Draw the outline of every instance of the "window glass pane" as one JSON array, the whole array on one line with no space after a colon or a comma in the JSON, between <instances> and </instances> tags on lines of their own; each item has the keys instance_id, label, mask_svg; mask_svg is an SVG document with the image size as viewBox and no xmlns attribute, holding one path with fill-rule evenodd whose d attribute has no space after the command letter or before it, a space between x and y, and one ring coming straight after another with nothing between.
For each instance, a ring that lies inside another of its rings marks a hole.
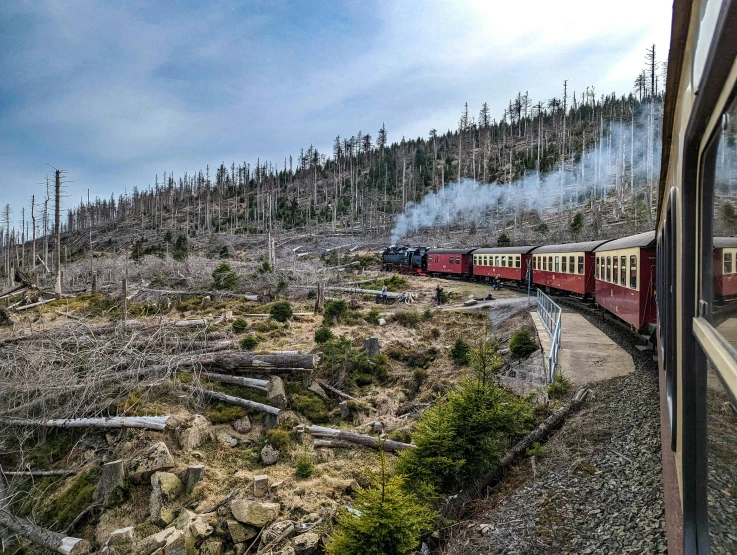
<instances>
[{"instance_id":1,"label":"window glass pane","mask_svg":"<svg viewBox=\"0 0 737 555\"><path fill-rule=\"evenodd\" d=\"M498 266L499 266L500 257L499 256L495 256L495 264L493 265Z\"/></svg>"},{"instance_id":2,"label":"window glass pane","mask_svg":"<svg viewBox=\"0 0 737 555\"><path fill-rule=\"evenodd\" d=\"M606 279L609 283L611 280L611 257L609 256L607 257L606 258Z\"/></svg>"},{"instance_id":3,"label":"window glass pane","mask_svg":"<svg viewBox=\"0 0 737 555\"><path fill-rule=\"evenodd\" d=\"M543 271L547 271L547 257L543 257Z\"/></svg>"},{"instance_id":4,"label":"window glass pane","mask_svg":"<svg viewBox=\"0 0 737 555\"><path fill-rule=\"evenodd\" d=\"M637 256L633 254L630 258L630 288L637 289L637 274L638 270L637 261Z\"/></svg>"},{"instance_id":5,"label":"window glass pane","mask_svg":"<svg viewBox=\"0 0 737 555\"><path fill-rule=\"evenodd\" d=\"M521 268L521 256L516 256L515 263L517 268Z\"/></svg>"},{"instance_id":6,"label":"window glass pane","mask_svg":"<svg viewBox=\"0 0 737 555\"><path fill-rule=\"evenodd\" d=\"M724 262L723 266L724 270L724 274L732 273L732 253L730 252L724 252Z\"/></svg>"},{"instance_id":7,"label":"window glass pane","mask_svg":"<svg viewBox=\"0 0 737 555\"><path fill-rule=\"evenodd\" d=\"M569 268L571 273L576 273L575 268L575 258L574 256L570 256L569 259Z\"/></svg>"},{"instance_id":8,"label":"window glass pane","mask_svg":"<svg viewBox=\"0 0 737 555\"><path fill-rule=\"evenodd\" d=\"M502 256L501 259L501 265L502 267L506 267L506 256Z\"/></svg>"},{"instance_id":9,"label":"window glass pane","mask_svg":"<svg viewBox=\"0 0 737 555\"><path fill-rule=\"evenodd\" d=\"M459 264L460 264L460 256L456 256L456 263Z\"/></svg>"},{"instance_id":10,"label":"window glass pane","mask_svg":"<svg viewBox=\"0 0 737 555\"><path fill-rule=\"evenodd\" d=\"M613 283L618 284L619 282L618 261L618 257L614 255L613 260Z\"/></svg>"},{"instance_id":11,"label":"window glass pane","mask_svg":"<svg viewBox=\"0 0 737 555\"><path fill-rule=\"evenodd\" d=\"M567 267L567 257L563 257L562 260L562 266L561 270L563 273L567 273L568 272Z\"/></svg>"},{"instance_id":12,"label":"window glass pane","mask_svg":"<svg viewBox=\"0 0 737 555\"><path fill-rule=\"evenodd\" d=\"M578 272L576 273L583 275L584 273L584 256L579 256L578 259Z\"/></svg>"},{"instance_id":13,"label":"window glass pane","mask_svg":"<svg viewBox=\"0 0 737 555\"><path fill-rule=\"evenodd\" d=\"M554 257L550 256L548 258L548 267L549 271L553 272L553 258Z\"/></svg>"},{"instance_id":14,"label":"window glass pane","mask_svg":"<svg viewBox=\"0 0 737 555\"><path fill-rule=\"evenodd\" d=\"M559 258L557 255L555 258L555 272L559 272Z\"/></svg>"},{"instance_id":15,"label":"window glass pane","mask_svg":"<svg viewBox=\"0 0 737 555\"><path fill-rule=\"evenodd\" d=\"M627 257L622 255L621 260L621 283L620 281L621 286L626 287L627 281L626 269L627 261Z\"/></svg>"}]
</instances>

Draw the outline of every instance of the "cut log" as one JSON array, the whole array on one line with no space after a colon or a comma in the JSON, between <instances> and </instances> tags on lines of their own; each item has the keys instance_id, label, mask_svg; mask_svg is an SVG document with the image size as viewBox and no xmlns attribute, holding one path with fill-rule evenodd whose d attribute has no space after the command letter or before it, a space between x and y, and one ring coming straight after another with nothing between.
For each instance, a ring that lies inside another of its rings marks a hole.
<instances>
[{"instance_id":1,"label":"cut log","mask_svg":"<svg viewBox=\"0 0 737 555\"><path fill-rule=\"evenodd\" d=\"M23 294L28 288L27 286L23 285L20 286L15 288L7 292L0 295L0 300L13 296Z\"/></svg>"},{"instance_id":2,"label":"cut log","mask_svg":"<svg viewBox=\"0 0 737 555\"><path fill-rule=\"evenodd\" d=\"M4 423L9 425L53 427L68 428L88 427L105 428L133 428L159 430L160 431L165 429L169 416L149 417L130 416L132 417L125 417L89 418L67 419L60 419L38 420L14 418L0 417L0 423Z\"/></svg>"},{"instance_id":3,"label":"cut log","mask_svg":"<svg viewBox=\"0 0 737 555\"><path fill-rule=\"evenodd\" d=\"M0 514L0 525L17 534L45 548L64 555L76 555L89 553L90 549L90 543L83 539L67 536L61 533L51 531L36 525L24 518L13 516L3 510Z\"/></svg>"},{"instance_id":4,"label":"cut log","mask_svg":"<svg viewBox=\"0 0 737 555\"><path fill-rule=\"evenodd\" d=\"M355 398L346 393L345 393L321 380L314 380L321 386L331 392L344 399L351 400L355 400Z\"/></svg>"},{"instance_id":5,"label":"cut log","mask_svg":"<svg viewBox=\"0 0 737 555\"><path fill-rule=\"evenodd\" d=\"M223 383L227 383L257 389L266 392L269 381L260 379L228 375L216 373L206 372L202 371L199 375L208 379Z\"/></svg>"},{"instance_id":6,"label":"cut log","mask_svg":"<svg viewBox=\"0 0 737 555\"><path fill-rule=\"evenodd\" d=\"M13 309L17 312L40 306L51 302L57 299L48 299L46 300L45 300L30 304L22 306L18 306Z\"/></svg>"},{"instance_id":7,"label":"cut log","mask_svg":"<svg viewBox=\"0 0 737 555\"><path fill-rule=\"evenodd\" d=\"M567 404L557 410L547 418L534 430L519 442L502 457L496 467L491 471L478 478L471 486L456 496L447 504L443 514L446 518L451 518L455 519L462 515L465 508L471 500L477 498L482 495L486 489L499 481L507 469L535 443L543 439L560 426L570 414L578 410L584 403L589 393L588 388L581 388Z\"/></svg>"},{"instance_id":8,"label":"cut log","mask_svg":"<svg viewBox=\"0 0 737 555\"><path fill-rule=\"evenodd\" d=\"M383 440L372 436L354 433L332 428L313 425L305 427L305 431L317 438L329 438L333 440L340 440L375 448L381 448L383 444L383 449L387 451L398 451L417 448L415 445L400 442L387 439Z\"/></svg>"},{"instance_id":9,"label":"cut log","mask_svg":"<svg viewBox=\"0 0 737 555\"><path fill-rule=\"evenodd\" d=\"M200 393L210 398L222 401L241 406L254 411L263 412L273 416L278 416L281 411L279 408L256 402L207 389L190 386L183 384L184 388L195 394Z\"/></svg>"},{"instance_id":10,"label":"cut log","mask_svg":"<svg viewBox=\"0 0 737 555\"><path fill-rule=\"evenodd\" d=\"M316 355L312 354L257 354L250 352L242 352L240 353L231 353L200 357L198 361L201 365L231 370L251 370L255 368L265 368L314 369L316 365Z\"/></svg>"},{"instance_id":11,"label":"cut log","mask_svg":"<svg viewBox=\"0 0 737 555\"><path fill-rule=\"evenodd\" d=\"M357 444L339 440L313 439L313 446L316 448L353 448L357 447Z\"/></svg>"},{"instance_id":12,"label":"cut log","mask_svg":"<svg viewBox=\"0 0 737 555\"><path fill-rule=\"evenodd\" d=\"M34 477L38 476L42 477L51 476L65 476L77 474L80 471L76 470L49 470L45 471L7 471L3 473L7 476Z\"/></svg>"}]
</instances>

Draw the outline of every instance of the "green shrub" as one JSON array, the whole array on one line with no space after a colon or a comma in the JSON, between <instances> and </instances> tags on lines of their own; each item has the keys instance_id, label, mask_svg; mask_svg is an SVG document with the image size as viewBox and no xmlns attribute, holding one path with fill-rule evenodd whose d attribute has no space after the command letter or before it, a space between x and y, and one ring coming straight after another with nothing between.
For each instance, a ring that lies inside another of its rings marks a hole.
<instances>
[{"instance_id":1,"label":"green shrub","mask_svg":"<svg viewBox=\"0 0 737 555\"><path fill-rule=\"evenodd\" d=\"M257 338L252 335L247 335L241 339L240 343L241 349L248 351L252 351L258 345L259 341Z\"/></svg>"},{"instance_id":2,"label":"green shrub","mask_svg":"<svg viewBox=\"0 0 737 555\"><path fill-rule=\"evenodd\" d=\"M266 437L267 442L279 450L282 451L286 450L292 442L292 433L287 430L279 428L267 430Z\"/></svg>"},{"instance_id":3,"label":"green shrub","mask_svg":"<svg viewBox=\"0 0 737 555\"><path fill-rule=\"evenodd\" d=\"M412 438L410 432L406 430L397 429L393 431L389 434L388 438L394 441L405 443L411 443Z\"/></svg>"},{"instance_id":4,"label":"green shrub","mask_svg":"<svg viewBox=\"0 0 737 555\"><path fill-rule=\"evenodd\" d=\"M279 327L279 323L270 318L257 322L253 326L255 331L262 333L268 333L280 328Z\"/></svg>"},{"instance_id":5,"label":"green shrub","mask_svg":"<svg viewBox=\"0 0 737 555\"><path fill-rule=\"evenodd\" d=\"M367 323L374 325L378 325L379 323L380 316L378 310L374 309L372 309L368 311L368 312L364 317Z\"/></svg>"},{"instance_id":6,"label":"green shrub","mask_svg":"<svg viewBox=\"0 0 737 555\"><path fill-rule=\"evenodd\" d=\"M306 454L301 454L298 458L296 462L296 476L300 478L309 478L313 474L314 468L313 462L310 456Z\"/></svg>"},{"instance_id":7,"label":"green shrub","mask_svg":"<svg viewBox=\"0 0 737 555\"><path fill-rule=\"evenodd\" d=\"M423 384L426 380L428 376L428 372L423 368L415 368L413 372L413 383L415 391L419 391Z\"/></svg>"},{"instance_id":8,"label":"green shrub","mask_svg":"<svg viewBox=\"0 0 737 555\"><path fill-rule=\"evenodd\" d=\"M213 284L213 289L228 290L233 289L237 284L239 279L238 275L227 262L223 262L212 271Z\"/></svg>"},{"instance_id":9,"label":"green shrub","mask_svg":"<svg viewBox=\"0 0 737 555\"><path fill-rule=\"evenodd\" d=\"M531 457L542 458L545 454L546 450L545 447L541 446L539 442L534 442L532 446L526 450L526 456Z\"/></svg>"},{"instance_id":10,"label":"green shrub","mask_svg":"<svg viewBox=\"0 0 737 555\"><path fill-rule=\"evenodd\" d=\"M361 325L364 321L362 315L355 311L349 311L344 318L344 323L350 326Z\"/></svg>"},{"instance_id":11,"label":"green shrub","mask_svg":"<svg viewBox=\"0 0 737 555\"><path fill-rule=\"evenodd\" d=\"M433 310L429 308L427 308L423 311L422 316L423 320L428 321L432 319L434 315L435 314Z\"/></svg>"},{"instance_id":12,"label":"green shrub","mask_svg":"<svg viewBox=\"0 0 737 555\"><path fill-rule=\"evenodd\" d=\"M326 377L331 384L337 387L363 385L377 381L384 381L387 377L387 372L384 360L380 356L371 361L366 351L353 349L350 340L343 336L327 340L323 345L323 359L321 369L321 374Z\"/></svg>"},{"instance_id":13,"label":"green shrub","mask_svg":"<svg viewBox=\"0 0 737 555\"><path fill-rule=\"evenodd\" d=\"M455 342L450 352L450 357L457 365L462 366L467 366L470 362L470 355L471 349L469 345L462 338L458 338Z\"/></svg>"},{"instance_id":14,"label":"green shrub","mask_svg":"<svg viewBox=\"0 0 737 555\"><path fill-rule=\"evenodd\" d=\"M349 307L347 302L343 300L326 300L324 307L324 323L331 324L342 321L346 314L348 313Z\"/></svg>"},{"instance_id":15,"label":"green shrub","mask_svg":"<svg viewBox=\"0 0 737 555\"><path fill-rule=\"evenodd\" d=\"M314 337L316 343L321 344L333 339L334 336L330 328L325 325L322 325L316 329Z\"/></svg>"},{"instance_id":16,"label":"green shrub","mask_svg":"<svg viewBox=\"0 0 737 555\"><path fill-rule=\"evenodd\" d=\"M283 300L275 302L271 307L270 312L271 317L275 320L282 323L288 321L292 317L293 313L292 305L287 301Z\"/></svg>"},{"instance_id":17,"label":"green shrub","mask_svg":"<svg viewBox=\"0 0 737 555\"><path fill-rule=\"evenodd\" d=\"M420 314L416 311L403 311L395 313L394 319L404 327L415 328L419 324L420 320Z\"/></svg>"},{"instance_id":18,"label":"green shrub","mask_svg":"<svg viewBox=\"0 0 737 555\"><path fill-rule=\"evenodd\" d=\"M325 401L310 391L304 391L290 396L290 404L294 409L314 423L327 423L329 420L329 412L327 407Z\"/></svg>"},{"instance_id":19,"label":"green shrub","mask_svg":"<svg viewBox=\"0 0 737 555\"><path fill-rule=\"evenodd\" d=\"M239 419L245 416L246 412L244 408L239 406L227 405L222 403L218 403L213 410L211 410L208 416L211 422L215 424L222 424L231 422Z\"/></svg>"},{"instance_id":20,"label":"green shrub","mask_svg":"<svg viewBox=\"0 0 737 555\"><path fill-rule=\"evenodd\" d=\"M526 329L521 329L514 332L509 344L510 352L517 357L521 358L529 355L537 350L537 346L529 331Z\"/></svg>"},{"instance_id":21,"label":"green shrub","mask_svg":"<svg viewBox=\"0 0 737 555\"><path fill-rule=\"evenodd\" d=\"M232 328L235 333L240 333L244 332L247 328L248 327L248 323L245 319L241 318L237 318L237 319L233 321Z\"/></svg>"},{"instance_id":22,"label":"green shrub","mask_svg":"<svg viewBox=\"0 0 737 555\"><path fill-rule=\"evenodd\" d=\"M179 234L177 238L176 242L172 251L172 255L175 260L182 262L186 260L188 256L189 252L188 240L186 234Z\"/></svg>"},{"instance_id":23,"label":"green shrub","mask_svg":"<svg viewBox=\"0 0 737 555\"><path fill-rule=\"evenodd\" d=\"M564 397L570 390L572 386L571 381L559 372L554 375L553 382L549 384L547 388L549 397L556 399Z\"/></svg>"},{"instance_id":24,"label":"green shrub","mask_svg":"<svg viewBox=\"0 0 737 555\"><path fill-rule=\"evenodd\" d=\"M366 289L375 290L381 290L384 284L387 286L388 291L393 292L397 292L404 288L406 288L409 282L406 278L398 275L393 275L390 277L381 279L364 286Z\"/></svg>"},{"instance_id":25,"label":"green shrub","mask_svg":"<svg viewBox=\"0 0 737 555\"><path fill-rule=\"evenodd\" d=\"M400 454L399 468L407 477L412 487L421 488L429 486L442 493L456 492L480 476L494 469L499 459L515 441L529 431L533 418L533 411L529 401L518 397L494 382L484 384L477 380L465 380L458 389L452 390L444 400L426 409L412 436L416 449L405 451Z\"/></svg>"},{"instance_id":26,"label":"green shrub","mask_svg":"<svg viewBox=\"0 0 737 555\"><path fill-rule=\"evenodd\" d=\"M390 358L404 363L411 368L428 368L431 363L437 356L438 352L436 348L432 347L427 348L422 346L414 347L406 347L402 344L394 343L385 349L385 354Z\"/></svg>"},{"instance_id":27,"label":"green shrub","mask_svg":"<svg viewBox=\"0 0 737 555\"><path fill-rule=\"evenodd\" d=\"M420 502L415 494L405 490L402 476L387 477L385 456L382 450L382 472L378 478L373 478L370 488L358 488L353 508L357 511L357 515L342 508L337 513L335 532L326 544L326 552L330 555L409 555L416 552L421 535L431 529L436 517L435 513Z\"/></svg>"},{"instance_id":28,"label":"green shrub","mask_svg":"<svg viewBox=\"0 0 737 555\"><path fill-rule=\"evenodd\" d=\"M62 528L67 526L84 510L93 502L93 495L97 485L97 477L93 471L87 471L79 476L71 486L59 496L54 498L49 502L44 503L42 510L42 514L43 520L54 523Z\"/></svg>"},{"instance_id":29,"label":"green shrub","mask_svg":"<svg viewBox=\"0 0 737 555\"><path fill-rule=\"evenodd\" d=\"M441 337L441 333L439 329L437 328L432 328L429 333L430 337L434 340L436 340L440 338Z\"/></svg>"}]
</instances>

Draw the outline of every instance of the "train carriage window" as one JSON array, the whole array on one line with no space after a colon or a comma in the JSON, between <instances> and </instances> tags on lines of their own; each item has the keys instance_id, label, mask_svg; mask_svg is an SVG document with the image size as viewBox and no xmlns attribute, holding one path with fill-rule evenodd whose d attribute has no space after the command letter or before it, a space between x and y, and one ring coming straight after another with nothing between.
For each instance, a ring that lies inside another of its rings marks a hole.
<instances>
[{"instance_id":1,"label":"train carriage window","mask_svg":"<svg viewBox=\"0 0 737 555\"><path fill-rule=\"evenodd\" d=\"M550 256L548 258L548 267L549 271L553 272L553 258L554 257Z\"/></svg>"},{"instance_id":2,"label":"train carriage window","mask_svg":"<svg viewBox=\"0 0 737 555\"><path fill-rule=\"evenodd\" d=\"M501 266L506 268L507 264L506 262L507 258L506 256L502 256L501 259Z\"/></svg>"},{"instance_id":3,"label":"train carriage window","mask_svg":"<svg viewBox=\"0 0 737 555\"><path fill-rule=\"evenodd\" d=\"M637 255L630 255L630 288L637 289L637 278L638 270Z\"/></svg>"},{"instance_id":4,"label":"train carriage window","mask_svg":"<svg viewBox=\"0 0 737 555\"><path fill-rule=\"evenodd\" d=\"M460 264L460 256L456 256L456 264Z\"/></svg>"},{"instance_id":5,"label":"train carriage window","mask_svg":"<svg viewBox=\"0 0 737 555\"><path fill-rule=\"evenodd\" d=\"M559 258L557 255L554 260L555 260L555 272L559 272Z\"/></svg>"},{"instance_id":6,"label":"train carriage window","mask_svg":"<svg viewBox=\"0 0 737 555\"><path fill-rule=\"evenodd\" d=\"M724 252L724 256L723 269L724 274L731 274L732 272L732 253L730 252Z\"/></svg>"},{"instance_id":7,"label":"train carriage window","mask_svg":"<svg viewBox=\"0 0 737 555\"><path fill-rule=\"evenodd\" d=\"M621 274L621 280L620 282L621 286L626 287L627 283L627 257L625 256L621 256L621 266L620 270Z\"/></svg>"},{"instance_id":8,"label":"train carriage window","mask_svg":"<svg viewBox=\"0 0 737 555\"><path fill-rule=\"evenodd\" d=\"M561 269L562 273L568 273L567 266L567 257L563 257L562 260L562 265Z\"/></svg>"},{"instance_id":9,"label":"train carriage window","mask_svg":"<svg viewBox=\"0 0 737 555\"><path fill-rule=\"evenodd\" d=\"M543 256L545 257L542 257L543 267L543 271L547 271L547 257Z\"/></svg>"},{"instance_id":10,"label":"train carriage window","mask_svg":"<svg viewBox=\"0 0 737 555\"><path fill-rule=\"evenodd\" d=\"M611 257L607 256L609 257L606 257L606 281L611 282Z\"/></svg>"},{"instance_id":11,"label":"train carriage window","mask_svg":"<svg viewBox=\"0 0 737 555\"><path fill-rule=\"evenodd\" d=\"M521 268L521 256L516 256L515 259L515 267L517 268Z\"/></svg>"},{"instance_id":12,"label":"train carriage window","mask_svg":"<svg viewBox=\"0 0 737 555\"><path fill-rule=\"evenodd\" d=\"M494 261L494 266L498 267L500 264L500 258L499 256L495 256Z\"/></svg>"},{"instance_id":13,"label":"train carriage window","mask_svg":"<svg viewBox=\"0 0 737 555\"><path fill-rule=\"evenodd\" d=\"M439 263L439 257L437 254L435 257L435 263Z\"/></svg>"},{"instance_id":14,"label":"train carriage window","mask_svg":"<svg viewBox=\"0 0 737 555\"><path fill-rule=\"evenodd\" d=\"M578 274L579 274L583 275L585 267L584 256L578 256Z\"/></svg>"},{"instance_id":15,"label":"train carriage window","mask_svg":"<svg viewBox=\"0 0 737 555\"><path fill-rule=\"evenodd\" d=\"M570 273L576 273L575 266L575 258L574 256L570 256L569 259L569 269Z\"/></svg>"},{"instance_id":16,"label":"train carriage window","mask_svg":"<svg viewBox=\"0 0 737 555\"><path fill-rule=\"evenodd\" d=\"M613 259L613 283L618 285L619 281L618 260L618 256L614 256Z\"/></svg>"},{"instance_id":17,"label":"train carriage window","mask_svg":"<svg viewBox=\"0 0 737 555\"><path fill-rule=\"evenodd\" d=\"M596 255L595 260L595 279L600 279L600 272L599 274L600 266L600 257Z\"/></svg>"}]
</instances>

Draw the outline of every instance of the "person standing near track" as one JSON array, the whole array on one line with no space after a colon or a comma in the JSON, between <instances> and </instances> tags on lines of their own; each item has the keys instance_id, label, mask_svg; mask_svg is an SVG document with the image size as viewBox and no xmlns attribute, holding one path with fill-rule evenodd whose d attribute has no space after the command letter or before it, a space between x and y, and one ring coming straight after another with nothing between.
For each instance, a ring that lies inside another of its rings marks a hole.
<instances>
[{"instance_id":1,"label":"person standing near track","mask_svg":"<svg viewBox=\"0 0 737 555\"><path fill-rule=\"evenodd\" d=\"M384 284L381 290L382 302L385 306L387 303L387 296L388 290L386 284Z\"/></svg>"}]
</instances>

